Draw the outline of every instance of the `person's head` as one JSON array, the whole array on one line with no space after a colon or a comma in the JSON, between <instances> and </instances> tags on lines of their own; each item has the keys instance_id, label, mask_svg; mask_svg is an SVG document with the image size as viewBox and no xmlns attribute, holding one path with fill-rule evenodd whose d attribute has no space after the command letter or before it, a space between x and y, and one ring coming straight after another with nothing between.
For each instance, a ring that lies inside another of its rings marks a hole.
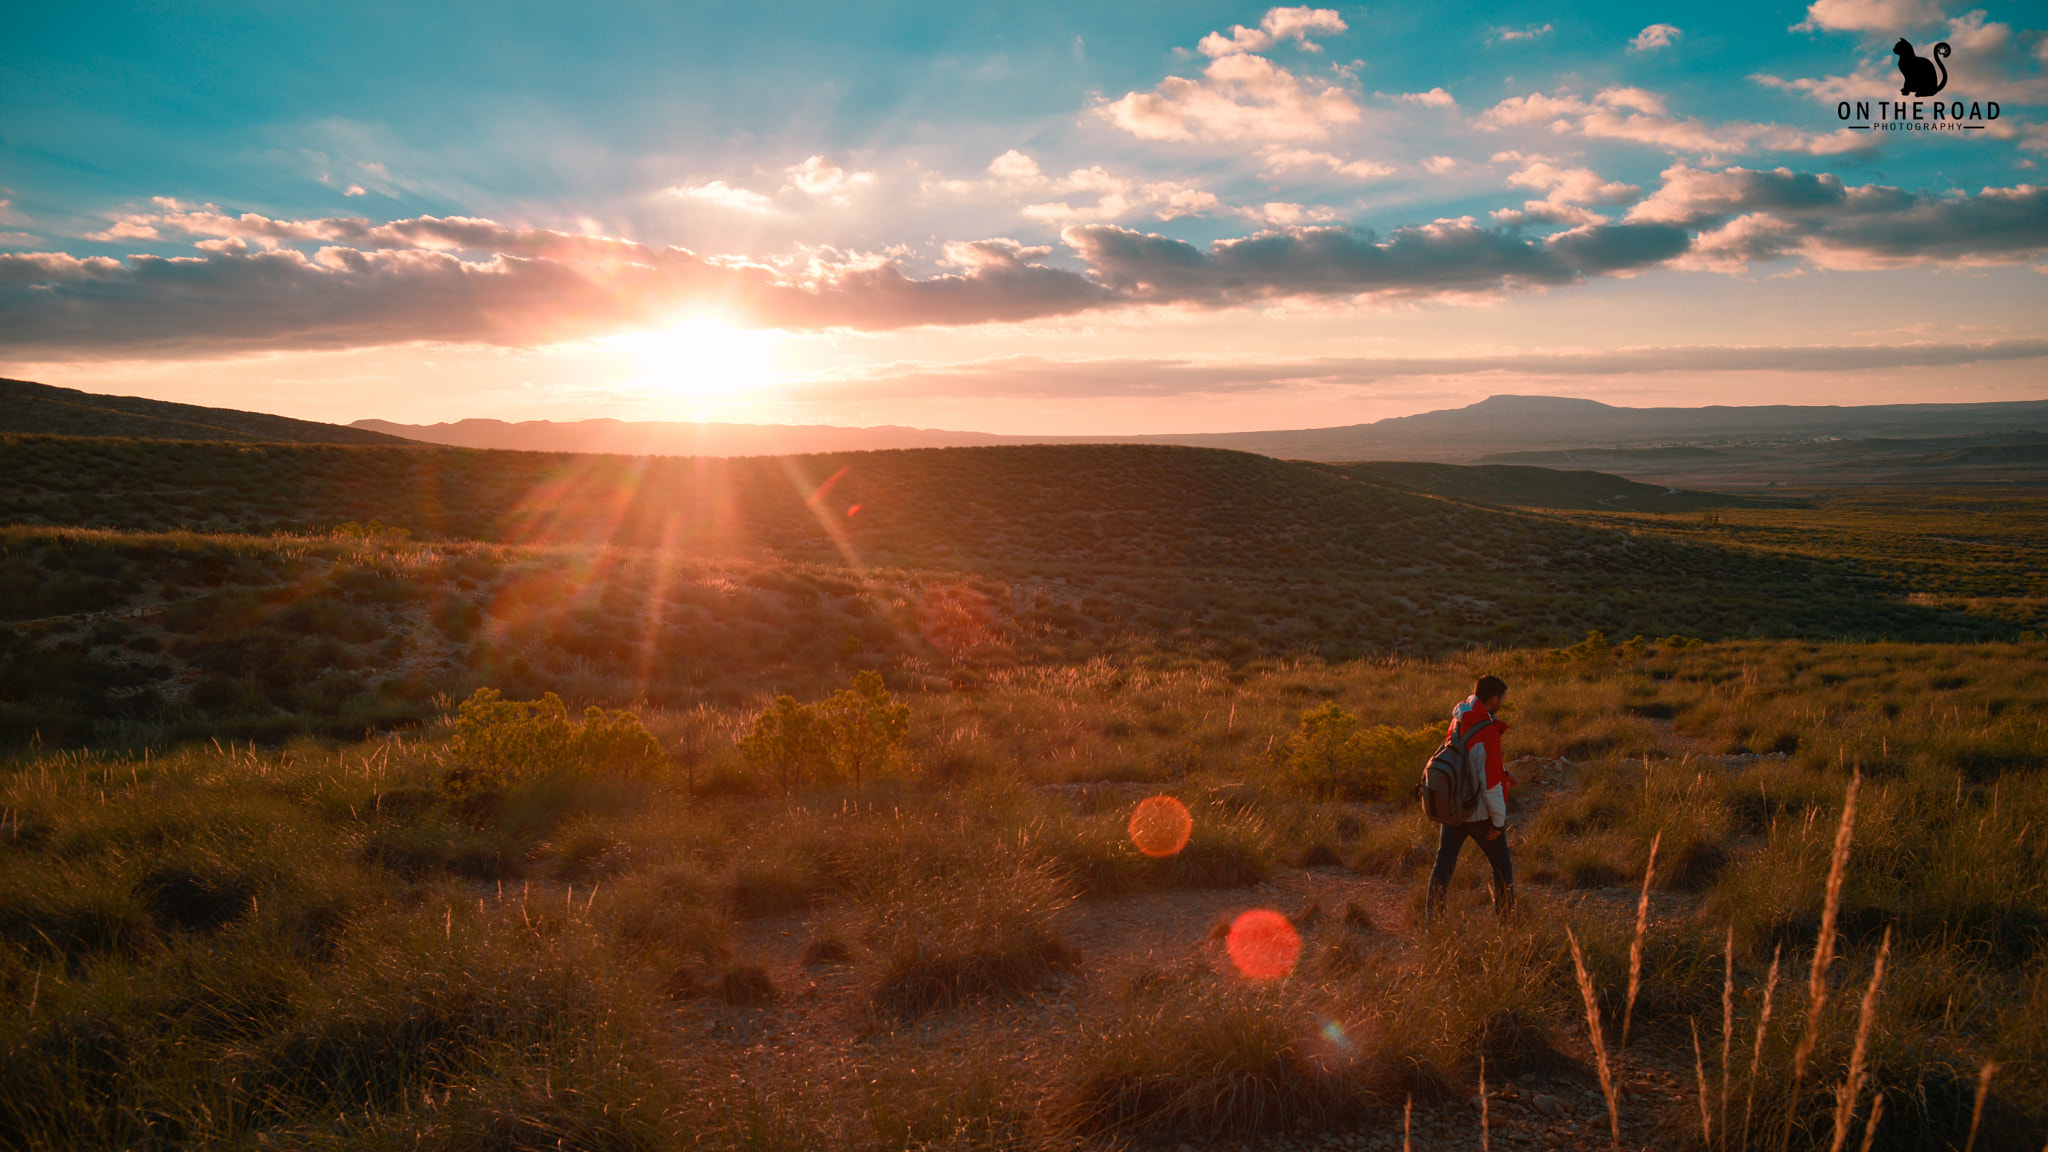
<instances>
[{"instance_id":1,"label":"person's head","mask_svg":"<svg viewBox=\"0 0 2048 1152\"><path fill-rule=\"evenodd\" d=\"M1475 685L1473 696L1490 711L1497 709L1503 700L1507 687L1503 680L1493 675L1479 677Z\"/></svg>"}]
</instances>

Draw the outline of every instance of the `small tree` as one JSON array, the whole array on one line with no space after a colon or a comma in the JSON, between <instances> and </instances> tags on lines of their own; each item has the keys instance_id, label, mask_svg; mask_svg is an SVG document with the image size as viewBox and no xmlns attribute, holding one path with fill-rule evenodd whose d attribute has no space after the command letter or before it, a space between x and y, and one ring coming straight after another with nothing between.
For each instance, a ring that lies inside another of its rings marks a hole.
<instances>
[{"instance_id":1,"label":"small tree","mask_svg":"<svg viewBox=\"0 0 2048 1152\"><path fill-rule=\"evenodd\" d=\"M458 709L456 733L448 748L455 765L442 781L444 789L455 795L497 788L520 776L556 770L572 761L577 728L568 721L566 705L553 693L546 693L541 700L526 702L504 700L498 689L478 688Z\"/></svg>"},{"instance_id":2,"label":"small tree","mask_svg":"<svg viewBox=\"0 0 2048 1152\"><path fill-rule=\"evenodd\" d=\"M497 689L480 688L459 706L456 733L448 748L455 764L443 778L443 789L455 796L501 787L515 779L583 771L603 771L635 776L656 772L667 762L659 743L631 711L587 708L581 726L571 721L565 703L552 692L532 702L506 701Z\"/></svg>"},{"instance_id":3,"label":"small tree","mask_svg":"<svg viewBox=\"0 0 2048 1152\"><path fill-rule=\"evenodd\" d=\"M586 770L612 772L632 777L652 775L665 766L667 760L660 743L645 727L636 714L626 710L610 710L592 706L586 709L583 726L576 736L573 747L574 756Z\"/></svg>"},{"instance_id":4,"label":"small tree","mask_svg":"<svg viewBox=\"0 0 2048 1152\"><path fill-rule=\"evenodd\" d=\"M856 788L892 761L908 732L910 709L889 695L880 675L870 669L855 674L851 688L843 689L817 707L829 741L828 756L837 775L850 777Z\"/></svg>"},{"instance_id":5,"label":"small tree","mask_svg":"<svg viewBox=\"0 0 2048 1152\"><path fill-rule=\"evenodd\" d=\"M1298 785L1317 795L1372 801L1384 799L1394 792L1394 783L1402 771L1417 769L1442 737L1439 729L1427 726L1408 731L1383 724L1361 729L1357 718L1333 702L1303 714L1298 731L1290 738L1285 752L1287 768Z\"/></svg>"},{"instance_id":6,"label":"small tree","mask_svg":"<svg viewBox=\"0 0 2048 1152\"><path fill-rule=\"evenodd\" d=\"M825 763L827 759L826 730L816 707L799 704L792 696L781 695L757 719L751 732L739 741L738 748L750 767L773 776L785 792L801 781L806 766Z\"/></svg>"}]
</instances>

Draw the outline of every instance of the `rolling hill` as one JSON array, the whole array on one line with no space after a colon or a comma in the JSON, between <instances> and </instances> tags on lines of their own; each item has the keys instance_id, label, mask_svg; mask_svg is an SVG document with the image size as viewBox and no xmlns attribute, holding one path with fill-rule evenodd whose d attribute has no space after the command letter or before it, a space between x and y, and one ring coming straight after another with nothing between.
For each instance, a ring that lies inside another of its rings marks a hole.
<instances>
[{"instance_id":1,"label":"rolling hill","mask_svg":"<svg viewBox=\"0 0 2048 1152\"><path fill-rule=\"evenodd\" d=\"M1962 638L2016 634L2016 625L1909 598L1910 588L1856 563L1689 536L1681 523L1651 531L1448 499L1319 466L1201 448L1096 445L904 450L770 458L692 459L523 453L412 446L267 445L0 435L0 536L0 704L0 739L60 738L136 725L211 735L345 734L418 719L480 684L528 697L550 689L576 701L741 701L768 690L810 690L872 667L898 686L969 685L1009 667L1112 655L1159 661L1437 654L1502 644L1562 645L1598 628L1614 635Z\"/></svg>"},{"instance_id":2,"label":"rolling hill","mask_svg":"<svg viewBox=\"0 0 2048 1152\"><path fill-rule=\"evenodd\" d=\"M1787 503L1640 483L1602 472L1500 464L1480 465L1454 465L1423 462L1364 462L1328 466L1331 471L1348 477L1462 500L1532 508L1669 513L1728 508L1786 507Z\"/></svg>"},{"instance_id":3,"label":"rolling hill","mask_svg":"<svg viewBox=\"0 0 2048 1152\"><path fill-rule=\"evenodd\" d=\"M403 440L374 431L231 409L211 408L131 397L101 395L25 381L0 379L0 433L35 433L97 437L244 442L248 443L373 444L400 444Z\"/></svg>"},{"instance_id":4,"label":"rolling hill","mask_svg":"<svg viewBox=\"0 0 2048 1152\"><path fill-rule=\"evenodd\" d=\"M1501 453L1696 442L1748 441L1778 443L1825 438L1970 435L2048 426L2048 401L1864 406L1774 406L1635 409L1568 397L1497 395L1464 407L1331 428L1194 434L1106 436L1002 436L983 433L902 428L644 423L596 420L566 423L474 420L420 427L364 419L354 425L426 442L472 447L673 455L742 455L891 448L1063 443L1170 444L1251 452L1286 459L1326 461L1393 460L1544 464L1547 460L1500 458ZM1668 455L1639 458L1674 460L1701 449L1681 445L1627 449Z\"/></svg>"}]
</instances>

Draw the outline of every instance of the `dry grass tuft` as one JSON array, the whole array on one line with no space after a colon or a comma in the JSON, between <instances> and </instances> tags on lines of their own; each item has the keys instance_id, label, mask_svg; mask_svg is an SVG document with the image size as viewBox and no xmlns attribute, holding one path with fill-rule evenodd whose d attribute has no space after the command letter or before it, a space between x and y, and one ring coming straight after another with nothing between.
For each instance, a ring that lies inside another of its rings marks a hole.
<instances>
[{"instance_id":1,"label":"dry grass tuft","mask_svg":"<svg viewBox=\"0 0 2048 1152\"><path fill-rule=\"evenodd\" d=\"M923 878L909 885L877 911L871 933L885 959L869 993L874 1006L903 1016L950 1008L978 996L1026 991L1074 965L1076 957L1056 932L1053 919L1070 898L1055 870L1046 864L1013 863L955 879Z\"/></svg>"},{"instance_id":2,"label":"dry grass tuft","mask_svg":"<svg viewBox=\"0 0 2048 1152\"><path fill-rule=\"evenodd\" d=\"M1601 1022L1597 996L1585 965L1583 954L1575 934L1567 926L1567 932L1578 984L1582 997L1592 1045L1594 1049L1601 1086L1610 1118L1611 1137L1614 1144L1619 1145L1619 1129L1618 1108L1612 1071L1609 1061Z\"/></svg>"}]
</instances>

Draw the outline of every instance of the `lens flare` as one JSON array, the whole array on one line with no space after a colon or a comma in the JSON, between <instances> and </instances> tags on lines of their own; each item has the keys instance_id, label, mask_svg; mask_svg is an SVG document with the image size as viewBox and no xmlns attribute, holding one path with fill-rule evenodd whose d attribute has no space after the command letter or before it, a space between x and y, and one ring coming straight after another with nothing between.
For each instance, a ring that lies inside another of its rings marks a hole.
<instances>
[{"instance_id":1,"label":"lens flare","mask_svg":"<svg viewBox=\"0 0 2048 1152\"><path fill-rule=\"evenodd\" d=\"M1277 911L1256 909L1241 914L1230 926L1225 947L1233 964L1246 977L1257 980L1270 980L1285 976L1293 971L1302 947L1300 937L1290 922Z\"/></svg>"},{"instance_id":2,"label":"lens flare","mask_svg":"<svg viewBox=\"0 0 2048 1152\"><path fill-rule=\"evenodd\" d=\"M1149 857L1164 858L1176 855L1185 847L1191 837L1193 826L1192 816L1184 805L1173 797L1160 795L1147 798L1137 805L1128 822L1128 832L1137 849Z\"/></svg>"},{"instance_id":3,"label":"lens flare","mask_svg":"<svg viewBox=\"0 0 2048 1152\"><path fill-rule=\"evenodd\" d=\"M1335 1020L1328 1020L1320 1030L1322 1037L1336 1048L1342 1051L1350 1051L1352 1043L1341 1023Z\"/></svg>"}]
</instances>

